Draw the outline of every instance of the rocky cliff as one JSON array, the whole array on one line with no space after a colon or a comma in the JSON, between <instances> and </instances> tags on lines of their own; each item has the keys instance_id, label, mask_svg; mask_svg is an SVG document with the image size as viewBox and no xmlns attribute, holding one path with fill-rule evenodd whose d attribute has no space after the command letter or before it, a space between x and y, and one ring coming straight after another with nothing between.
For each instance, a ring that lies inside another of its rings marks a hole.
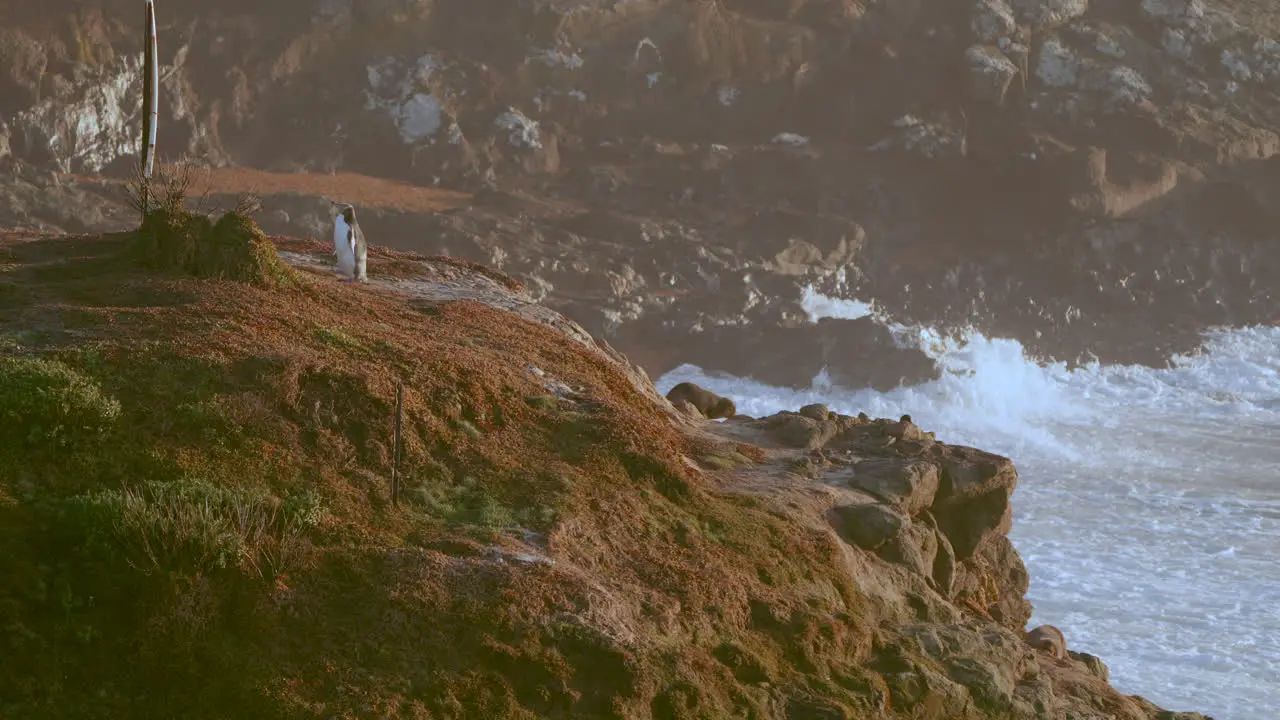
<instances>
[{"instance_id":1,"label":"rocky cliff","mask_svg":"<svg viewBox=\"0 0 1280 720\"><path fill-rule=\"evenodd\" d=\"M268 238L235 212L217 220L161 212L135 232L104 236L51 236L8 231L0 243L0 557L0 643L0 714L7 718L173 717L656 718L1185 718L1109 687L1105 663L1091 655L1034 649L1025 637L1027 573L1007 534L1018 473L1007 458L940 442L911 422L840 416L817 404L769 417L710 422L678 410L657 395L644 372L576 324L536 303L526 287L499 272L462 260L376 250L367 286L337 282L320 243ZM397 386L403 386L403 456L395 465L391 431Z\"/></svg>"},{"instance_id":2,"label":"rocky cliff","mask_svg":"<svg viewBox=\"0 0 1280 720\"><path fill-rule=\"evenodd\" d=\"M348 172L482 193L448 214L385 206L366 215L373 240L416 251L449 252L502 267L595 334L633 354L652 374L686 361L789 385L805 385L823 365L843 385L882 386L937 373L923 356L848 362L848 347L894 347L871 323L811 323L800 304L803 287L875 301L899 320L1015 336L1041 357L1155 363L1195 345L1205 325L1272 322L1280 310L1268 289L1280 271L1273 231L1280 22L1264 4L1235 0L982 0L958 3L935 0L378 0L219 4L173 0L161 8L163 71L162 155L279 171ZM79 175L122 170L136 149L138 12L128 1L0 3L0 155L58 173L71 193ZM0 219L74 229L111 227L107 215L68 213L55 193L42 205L24 181L5 184ZM305 195L267 198L277 231L312 235L325 218Z\"/></svg>"}]
</instances>

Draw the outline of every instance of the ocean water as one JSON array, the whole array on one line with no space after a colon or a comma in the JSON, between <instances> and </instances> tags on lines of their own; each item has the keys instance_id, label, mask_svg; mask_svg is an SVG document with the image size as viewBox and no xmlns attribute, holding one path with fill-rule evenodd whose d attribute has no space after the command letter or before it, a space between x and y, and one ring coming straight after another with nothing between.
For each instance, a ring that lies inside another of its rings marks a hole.
<instances>
[{"instance_id":1,"label":"ocean water","mask_svg":"<svg viewBox=\"0 0 1280 720\"><path fill-rule=\"evenodd\" d=\"M1020 471L1011 535L1031 574L1032 626L1049 622L1063 629L1071 649L1099 655L1111 668L1113 685L1124 693L1141 695L1171 710L1200 711L1220 720L1274 720L1280 717L1280 328L1229 329L1209 334L1205 353L1177 358L1172 369L1093 365L1069 371L1064 365L1040 365L1026 360L1019 342L972 333L958 342L878 316L905 343L914 343L939 360L945 371L939 380L886 393L831 388L821 375L808 392L781 389L742 379L708 375L688 364L665 375L657 383L663 393L680 381L692 381L735 400L741 413L758 416L822 401L838 412L895 418L905 412L944 442L969 445L1011 457ZM809 295L804 300L811 317L875 315L869 305Z\"/></svg>"}]
</instances>

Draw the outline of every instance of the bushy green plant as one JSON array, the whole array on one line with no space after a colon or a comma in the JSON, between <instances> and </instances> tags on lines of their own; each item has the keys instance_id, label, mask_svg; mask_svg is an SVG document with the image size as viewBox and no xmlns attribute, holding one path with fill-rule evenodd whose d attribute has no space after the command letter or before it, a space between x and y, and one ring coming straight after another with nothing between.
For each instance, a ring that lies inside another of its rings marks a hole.
<instances>
[{"instance_id":1,"label":"bushy green plant","mask_svg":"<svg viewBox=\"0 0 1280 720\"><path fill-rule=\"evenodd\" d=\"M121 404L104 392L100 386L64 363L51 359L2 357L0 361L0 438L10 451L16 447L65 446L77 437L100 433L113 424L121 414Z\"/></svg>"},{"instance_id":2,"label":"bushy green plant","mask_svg":"<svg viewBox=\"0 0 1280 720\"><path fill-rule=\"evenodd\" d=\"M207 214L187 210L187 200L193 184L193 168L188 162L166 165L158 163L154 177L146 178L139 174L127 188L127 200L142 215L143 221L136 234L134 253L141 265L150 269L181 272L201 278L234 280L269 287L296 285L296 276L279 258L273 245L254 221L252 215L260 207L255 198L244 196L236 207L213 222Z\"/></svg>"},{"instance_id":3,"label":"bushy green plant","mask_svg":"<svg viewBox=\"0 0 1280 720\"><path fill-rule=\"evenodd\" d=\"M184 479L172 482L147 482L137 487L96 491L68 501L69 511L82 526L89 545L99 552L122 555L128 564L145 572L197 573L237 568L265 578L282 572L291 557L291 548L302 529L316 524L324 511L318 494L302 493L283 503L263 489L220 486L203 480Z\"/></svg>"}]
</instances>

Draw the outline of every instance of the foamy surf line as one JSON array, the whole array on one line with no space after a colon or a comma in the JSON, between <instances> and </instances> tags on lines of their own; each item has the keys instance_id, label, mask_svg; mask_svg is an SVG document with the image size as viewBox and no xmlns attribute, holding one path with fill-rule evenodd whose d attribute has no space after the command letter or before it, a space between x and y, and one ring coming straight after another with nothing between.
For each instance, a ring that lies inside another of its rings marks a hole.
<instances>
[{"instance_id":1,"label":"foamy surf line","mask_svg":"<svg viewBox=\"0 0 1280 720\"><path fill-rule=\"evenodd\" d=\"M731 376L711 376L685 364L657 380L661 391L687 380L733 398L741 412L756 417L821 401L840 413L892 417L906 413L945 442L970 445L1012 457L1023 479L1014 498L1015 524L1012 536L1033 576L1029 595L1037 610L1032 622L1062 626L1074 648L1098 654L1111 666L1113 683L1124 692L1143 695L1164 706L1209 713L1220 720L1272 720L1280 702L1280 567L1273 558L1280 539L1280 328L1252 328L1208 332L1203 353L1174 359L1171 369L1093 365L1077 368L1028 361L1019 342L971 333L958 339L892 322L870 304L835 300L809 292L803 300L811 316L874 317L905 344L915 344L934 357L944 372L939 380L885 392L832 388L821 374L809 390L793 391Z\"/></svg>"}]
</instances>

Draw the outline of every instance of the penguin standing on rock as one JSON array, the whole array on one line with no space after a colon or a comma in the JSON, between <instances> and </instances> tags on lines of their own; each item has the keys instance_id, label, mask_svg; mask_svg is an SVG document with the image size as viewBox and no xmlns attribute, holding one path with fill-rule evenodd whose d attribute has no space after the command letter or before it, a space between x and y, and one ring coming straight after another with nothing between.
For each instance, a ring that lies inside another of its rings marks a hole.
<instances>
[{"instance_id":1,"label":"penguin standing on rock","mask_svg":"<svg viewBox=\"0 0 1280 720\"><path fill-rule=\"evenodd\" d=\"M331 202L334 213L334 240L338 271L345 281L367 282L367 242L356 218L354 207L350 204Z\"/></svg>"}]
</instances>

